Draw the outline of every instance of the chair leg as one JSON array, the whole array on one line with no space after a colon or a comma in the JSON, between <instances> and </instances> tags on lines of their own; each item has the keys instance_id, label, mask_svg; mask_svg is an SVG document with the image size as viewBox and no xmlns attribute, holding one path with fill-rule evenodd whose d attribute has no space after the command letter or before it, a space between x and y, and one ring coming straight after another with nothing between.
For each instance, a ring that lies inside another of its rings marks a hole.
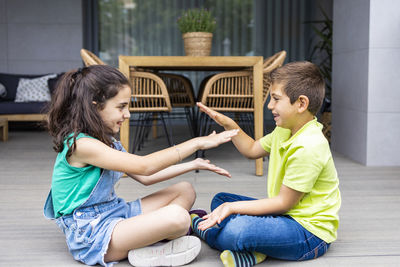
<instances>
[{"instance_id":1,"label":"chair leg","mask_svg":"<svg viewBox=\"0 0 400 267\"><path fill-rule=\"evenodd\" d=\"M203 136L206 135L208 135L210 132L212 121L210 117L209 116L205 116L205 121L204 125L205 124ZM204 158L205 158L205 150L201 150L201 157Z\"/></svg>"},{"instance_id":2,"label":"chair leg","mask_svg":"<svg viewBox=\"0 0 400 267\"><path fill-rule=\"evenodd\" d=\"M151 124L150 113L143 113L143 115L141 118L140 122L141 122L139 131L139 135L137 145L138 152L139 151L141 150L148 135L149 131L149 124Z\"/></svg>"},{"instance_id":3,"label":"chair leg","mask_svg":"<svg viewBox=\"0 0 400 267\"><path fill-rule=\"evenodd\" d=\"M134 134L133 143L131 147L132 148L131 153L135 153L136 149L139 148L140 138L141 134L140 134L142 130L142 126L144 121L143 114L139 112L138 117L136 124L136 127L134 127Z\"/></svg>"},{"instance_id":4,"label":"chair leg","mask_svg":"<svg viewBox=\"0 0 400 267\"><path fill-rule=\"evenodd\" d=\"M184 108L187 121L190 133L192 138L193 138L197 135L195 135L196 132L194 124L193 116L191 112L191 109L187 107Z\"/></svg>"},{"instance_id":5,"label":"chair leg","mask_svg":"<svg viewBox=\"0 0 400 267\"><path fill-rule=\"evenodd\" d=\"M160 115L163 125L164 129L167 139L167 140L169 144L169 146L172 146L173 144L172 140L172 136L170 136L170 133L169 133L167 125L166 125L164 117L163 112L161 112ZM168 123L171 129L171 127L169 117L168 115Z\"/></svg>"},{"instance_id":6,"label":"chair leg","mask_svg":"<svg viewBox=\"0 0 400 267\"><path fill-rule=\"evenodd\" d=\"M205 115L206 117L205 113L200 113L198 127L198 136L203 136L203 131L204 125L203 121L205 120ZM195 154L195 158L198 158L200 154L200 152L198 149Z\"/></svg>"},{"instance_id":7,"label":"chair leg","mask_svg":"<svg viewBox=\"0 0 400 267\"><path fill-rule=\"evenodd\" d=\"M192 118L194 133L196 136L198 129L198 112L196 108L194 107L192 107L191 110Z\"/></svg>"}]
</instances>

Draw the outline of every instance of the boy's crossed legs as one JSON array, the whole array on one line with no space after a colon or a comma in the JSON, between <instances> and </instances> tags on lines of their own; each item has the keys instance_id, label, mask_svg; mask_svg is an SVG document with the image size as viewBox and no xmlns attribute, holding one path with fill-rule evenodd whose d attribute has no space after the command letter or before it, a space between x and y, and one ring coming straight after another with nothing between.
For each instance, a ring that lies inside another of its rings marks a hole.
<instances>
[{"instance_id":1,"label":"boy's crossed legs","mask_svg":"<svg viewBox=\"0 0 400 267\"><path fill-rule=\"evenodd\" d=\"M289 260L305 260L319 257L325 253L329 245L308 231L293 219L288 216L261 216L237 215L228 216L218 227L209 228L204 231L199 230L197 226L201 218L192 215L192 226L195 233L204 240L212 247L221 251L228 250L232 252L233 257L239 260L244 258L246 263L241 265L236 262L236 266L250 266L264 259L253 253L249 261L249 255L234 255L238 252L252 252L256 251L274 258ZM229 202L250 200L254 200L254 198L227 193L219 193L212 199L211 208L213 210L224 202ZM224 252L221 257L228 253Z\"/></svg>"}]
</instances>

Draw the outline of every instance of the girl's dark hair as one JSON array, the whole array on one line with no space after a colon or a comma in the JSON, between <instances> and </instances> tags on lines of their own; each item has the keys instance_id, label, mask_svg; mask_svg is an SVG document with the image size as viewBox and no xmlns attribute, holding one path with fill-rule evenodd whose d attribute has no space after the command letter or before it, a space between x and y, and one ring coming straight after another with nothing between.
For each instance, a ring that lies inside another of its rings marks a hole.
<instances>
[{"instance_id":1,"label":"girl's dark hair","mask_svg":"<svg viewBox=\"0 0 400 267\"><path fill-rule=\"evenodd\" d=\"M309 104L308 109L314 116L319 110L323 101L325 93L325 85L324 78L316 65L310 62L304 61L300 62L291 62L281 67L276 69L270 73L272 83L282 83L286 94L289 98L292 105L301 95L306 95L309 99Z\"/></svg>"},{"instance_id":2,"label":"girl's dark hair","mask_svg":"<svg viewBox=\"0 0 400 267\"><path fill-rule=\"evenodd\" d=\"M57 86L49 108L47 123L47 127L50 134L53 137L54 149L57 153L63 151L65 138L72 134L68 141L73 139L72 145L68 152L67 157L75 150L76 144L76 138L79 133L83 133L93 137L110 146L112 145L112 130L105 125L98 111L103 109L106 101L111 98L117 95L120 90L125 86L129 86L129 82L126 77L115 68L105 65L94 65L69 71L63 75ZM95 106L93 102L97 103Z\"/></svg>"}]
</instances>

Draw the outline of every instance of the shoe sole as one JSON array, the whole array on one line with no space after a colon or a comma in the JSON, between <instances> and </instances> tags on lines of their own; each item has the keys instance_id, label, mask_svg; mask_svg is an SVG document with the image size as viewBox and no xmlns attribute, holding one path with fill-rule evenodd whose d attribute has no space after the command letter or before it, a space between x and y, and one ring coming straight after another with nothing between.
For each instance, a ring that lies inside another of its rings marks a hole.
<instances>
[{"instance_id":1,"label":"shoe sole","mask_svg":"<svg viewBox=\"0 0 400 267\"><path fill-rule=\"evenodd\" d=\"M129 251L128 255L128 259L131 265L136 266L178 266L186 264L194 260L199 253L201 249L201 242L199 238L192 236L184 236L168 242L160 244L160 243L150 246Z\"/></svg>"}]
</instances>

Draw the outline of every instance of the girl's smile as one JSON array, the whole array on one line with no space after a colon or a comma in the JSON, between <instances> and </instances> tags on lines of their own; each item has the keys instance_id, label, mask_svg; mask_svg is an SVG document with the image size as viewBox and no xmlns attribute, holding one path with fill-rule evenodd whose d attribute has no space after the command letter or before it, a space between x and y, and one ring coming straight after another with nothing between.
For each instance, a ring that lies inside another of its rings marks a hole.
<instances>
[{"instance_id":1,"label":"girl's smile","mask_svg":"<svg viewBox=\"0 0 400 267\"><path fill-rule=\"evenodd\" d=\"M107 127L111 129L114 134L118 133L122 124L125 120L130 118L129 107L129 102L131 94L131 90L129 86L124 86L118 93L118 94L111 98L106 101L103 109L99 111L100 115Z\"/></svg>"}]
</instances>

